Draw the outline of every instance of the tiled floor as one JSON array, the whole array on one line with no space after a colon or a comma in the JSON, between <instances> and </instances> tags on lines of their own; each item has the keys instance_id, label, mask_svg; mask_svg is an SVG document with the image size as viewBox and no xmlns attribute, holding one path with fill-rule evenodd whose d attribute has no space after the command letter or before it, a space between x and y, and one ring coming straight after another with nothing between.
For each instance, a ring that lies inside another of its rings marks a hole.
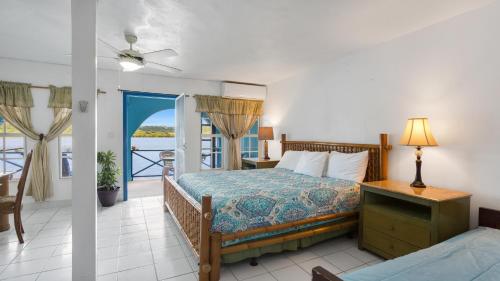
<instances>
[{"instance_id":1,"label":"tiled floor","mask_svg":"<svg viewBox=\"0 0 500 281\"><path fill-rule=\"evenodd\" d=\"M138 199L132 199L125 203L120 203L113 207L98 210L98 280L103 281L131 280L150 281L164 280L175 281L196 281L197 262L181 237L169 214L163 212L160 196ZM0 280L33 281L54 281L71 280L71 209L68 203L26 204L23 213L26 243L19 246L14 230L0 233ZM312 267L320 265L335 273L345 272L358 269L382 260L366 252L357 250L355 239L339 238L299 251L261 257L258 266L251 267L247 261L222 267L222 281L237 281L241 280L256 281L278 280L295 281L309 280Z\"/></svg>"},{"instance_id":2,"label":"tiled floor","mask_svg":"<svg viewBox=\"0 0 500 281\"><path fill-rule=\"evenodd\" d=\"M128 198L139 198L155 196L159 196L163 194L163 184L160 178L156 179L147 179L141 178L143 179L137 179L133 181L128 182Z\"/></svg>"}]
</instances>

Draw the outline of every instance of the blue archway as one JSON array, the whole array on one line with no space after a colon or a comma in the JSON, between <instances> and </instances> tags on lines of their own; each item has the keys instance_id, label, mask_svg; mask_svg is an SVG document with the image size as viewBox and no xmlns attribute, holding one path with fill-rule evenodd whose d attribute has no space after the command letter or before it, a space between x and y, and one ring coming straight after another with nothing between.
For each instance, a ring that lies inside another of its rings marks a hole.
<instances>
[{"instance_id":1,"label":"blue archway","mask_svg":"<svg viewBox=\"0 0 500 281\"><path fill-rule=\"evenodd\" d=\"M176 95L140 92L136 91L123 91L123 161L123 199L124 201L128 200L128 190L127 185L131 178L131 171L130 169L132 162L130 150L131 148L131 138L134 133L147 118L159 111L170 109L175 109L175 101Z\"/></svg>"}]
</instances>

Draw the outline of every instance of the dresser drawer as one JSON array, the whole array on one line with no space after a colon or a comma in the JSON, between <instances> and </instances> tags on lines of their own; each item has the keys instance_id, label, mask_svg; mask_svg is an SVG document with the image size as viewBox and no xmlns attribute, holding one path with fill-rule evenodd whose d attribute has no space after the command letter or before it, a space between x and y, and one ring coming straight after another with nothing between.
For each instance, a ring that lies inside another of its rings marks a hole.
<instances>
[{"instance_id":1,"label":"dresser drawer","mask_svg":"<svg viewBox=\"0 0 500 281\"><path fill-rule=\"evenodd\" d=\"M368 205L363 211L363 228L369 228L406 242L420 248L425 248L431 246L431 233L428 227L420 225L414 221L410 217L406 220L402 217L393 215L388 212L384 212L377 208L370 208Z\"/></svg>"},{"instance_id":2,"label":"dresser drawer","mask_svg":"<svg viewBox=\"0 0 500 281\"><path fill-rule=\"evenodd\" d=\"M388 255L387 258L395 258L401 256L420 250L420 248L413 245L397 239L378 231L374 230L367 226L364 230L363 237L365 243L370 246L378 249Z\"/></svg>"}]
</instances>

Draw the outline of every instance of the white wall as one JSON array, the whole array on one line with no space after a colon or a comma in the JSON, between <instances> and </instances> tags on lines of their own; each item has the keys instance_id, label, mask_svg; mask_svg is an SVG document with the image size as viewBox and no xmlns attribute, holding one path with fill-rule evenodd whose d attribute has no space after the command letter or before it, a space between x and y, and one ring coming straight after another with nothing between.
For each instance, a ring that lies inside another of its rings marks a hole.
<instances>
[{"instance_id":1,"label":"white wall","mask_svg":"<svg viewBox=\"0 0 500 281\"><path fill-rule=\"evenodd\" d=\"M488 7L461 15L452 19L335 61L320 65L291 78L269 85L264 117L291 139L302 140L323 140L366 143L378 143L378 133L389 132L394 148L390 155L390 178L411 182L415 172L413 148L397 145L407 118L414 116L429 116L432 130L440 146L431 148L424 148L423 163L423 180L428 184L472 192L472 221L475 225L478 206L498 208L500 200L500 189L497 184L500 180L500 107L500 38L497 33L500 22L500 1ZM274 141L271 146L272 156L279 157L279 141Z\"/></svg>"},{"instance_id":2,"label":"white wall","mask_svg":"<svg viewBox=\"0 0 500 281\"><path fill-rule=\"evenodd\" d=\"M220 82L187 79L171 78L163 76L134 73L119 73L118 71L98 70L98 87L108 93L98 97L98 150L111 150L115 152L120 165L123 159L122 146L123 127L122 122L122 95L117 88L131 90L171 94L197 94L220 95ZM66 86L71 85L71 68L67 66L0 58L0 80L30 83L34 85L46 85L53 84L57 86ZM198 171L200 164L200 118L199 113L195 113L195 102L192 97L187 99L188 124L187 137L190 142L190 155L187 161L187 171ZM57 157L58 148L57 139L49 143L50 155L50 162L54 184L54 197L50 200L62 200L71 199L71 179L59 179L59 165ZM41 132L46 132L52 120L52 111L47 108L48 90L38 89L32 89L35 105L32 111L32 117L35 128ZM34 142L28 141L28 150L33 147ZM119 186L123 185L121 176ZM15 188L9 189L15 194Z\"/></svg>"}]
</instances>

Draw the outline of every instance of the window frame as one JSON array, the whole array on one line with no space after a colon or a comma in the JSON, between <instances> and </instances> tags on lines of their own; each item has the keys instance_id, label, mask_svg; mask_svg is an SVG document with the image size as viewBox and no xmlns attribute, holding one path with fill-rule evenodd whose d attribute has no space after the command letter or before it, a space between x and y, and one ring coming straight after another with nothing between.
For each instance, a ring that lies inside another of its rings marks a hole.
<instances>
[{"instance_id":1,"label":"window frame","mask_svg":"<svg viewBox=\"0 0 500 281\"><path fill-rule=\"evenodd\" d=\"M207 117L210 123L209 125L203 124L204 112L201 112L200 117L200 171L223 170L225 166L225 148L224 150L225 145L224 136L220 133L213 133L218 130L211 120L207 115ZM210 153L213 160L215 154L220 154L221 159L221 163L220 167L210 167L204 168L203 157L203 139L205 139L210 137L212 146ZM220 138L221 142L220 143L220 152L214 152L214 148L213 144L215 138ZM210 126L212 132L211 134L203 134L203 127L207 127Z\"/></svg>"},{"instance_id":2,"label":"window frame","mask_svg":"<svg viewBox=\"0 0 500 281\"><path fill-rule=\"evenodd\" d=\"M63 176L62 169L62 162L63 158L62 154L63 152L61 148L61 141L62 137L67 136L69 136L72 140L72 134L64 134L64 131L62 134L58 136L58 153L59 179L72 179L72 175L68 176ZM71 149L71 155L73 151L72 151L73 149ZM72 148L72 146L70 147ZM71 125L70 126L71 128Z\"/></svg>"},{"instance_id":3,"label":"window frame","mask_svg":"<svg viewBox=\"0 0 500 281\"><path fill-rule=\"evenodd\" d=\"M1 124L2 128L0 131L0 138L2 138L3 145L0 149L4 152L0 152L2 155L1 159L3 159L3 164L0 170L1 172L6 173L7 173L6 168L6 159L10 159L5 157L5 152L6 138L11 137L21 137L23 141L23 146L22 144L23 152L23 166L26 159L27 145L26 136L20 132L18 133L7 133L6 131L7 127L6 129L7 120L3 119L3 123ZM13 174L12 181L17 181L21 178L19 177L15 177L15 176L18 172L22 171L22 167L21 170ZM11 158L14 159L16 158Z\"/></svg>"},{"instance_id":4,"label":"window frame","mask_svg":"<svg viewBox=\"0 0 500 281\"><path fill-rule=\"evenodd\" d=\"M253 126L249 130L241 139L240 146L240 153L242 158L259 158L260 156L260 147L258 137L258 129L260 126L260 119L258 118ZM241 143L245 137L252 138L256 138L257 140L257 150L251 150L251 142L249 141L248 151L247 149L244 150L242 145L241 144ZM257 126L257 132L254 134L249 134L248 132L252 131L251 130L256 124ZM255 152L257 153L257 157L250 157L250 154ZM249 157L243 157L243 153L248 153L249 155Z\"/></svg>"}]
</instances>

